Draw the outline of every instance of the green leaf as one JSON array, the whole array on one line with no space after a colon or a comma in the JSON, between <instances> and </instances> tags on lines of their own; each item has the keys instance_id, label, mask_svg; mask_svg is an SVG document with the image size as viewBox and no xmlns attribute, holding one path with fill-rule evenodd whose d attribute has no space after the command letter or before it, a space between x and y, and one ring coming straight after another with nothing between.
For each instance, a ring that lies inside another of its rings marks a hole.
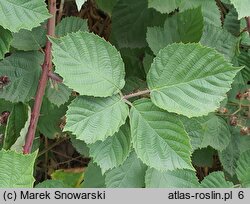
<instances>
[{"instance_id":1,"label":"green leaf","mask_svg":"<svg viewBox=\"0 0 250 204\"><path fill-rule=\"evenodd\" d=\"M88 0L75 0L77 7L78 11L80 11L82 6L83 6L83 4Z\"/></svg>"},{"instance_id":2,"label":"green leaf","mask_svg":"<svg viewBox=\"0 0 250 204\"><path fill-rule=\"evenodd\" d=\"M76 136L71 135L70 138L71 143L72 145L79 154L85 156L85 157L89 157L89 148L85 142L81 140L78 140L74 137Z\"/></svg>"},{"instance_id":3,"label":"green leaf","mask_svg":"<svg viewBox=\"0 0 250 204\"><path fill-rule=\"evenodd\" d=\"M5 112L3 111L7 111L11 112L12 108L13 108L14 104L10 102L3 99L0 99L0 113Z\"/></svg>"},{"instance_id":4,"label":"green leaf","mask_svg":"<svg viewBox=\"0 0 250 204\"><path fill-rule=\"evenodd\" d=\"M4 141L3 148L7 150L14 144L19 137L20 135L20 131L23 129L28 118L28 106L21 103L16 103L18 104L15 104L8 119L8 120L5 132L5 136Z\"/></svg>"},{"instance_id":5,"label":"green leaf","mask_svg":"<svg viewBox=\"0 0 250 204\"><path fill-rule=\"evenodd\" d=\"M221 27L221 21L220 17L221 17L219 9L217 5L216 6L216 1L210 0L183 0L185 1L181 1L181 3L179 9L181 12L187 10L187 9L196 8L200 6L201 6L203 15L204 17L204 21L207 23L212 24L218 27Z\"/></svg>"},{"instance_id":6,"label":"green leaf","mask_svg":"<svg viewBox=\"0 0 250 204\"><path fill-rule=\"evenodd\" d=\"M146 53L144 59L143 60L143 64L145 72L146 73L148 73L149 69L150 69L151 65L153 62L154 57L153 56Z\"/></svg>"},{"instance_id":7,"label":"green leaf","mask_svg":"<svg viewBox=\"0 0 250 204\"><path fill-rule=\"evenodd\" d=\"M4 58L4 56L9 50L11 42L13 38L13 37L10 31L0 26L0 60Z\"/></svg>"},{"instance_id":8,"label":"green leaf","mask_svg":"<svg viewBox=\"0 0 250 204\"><path fill-rule=\"evenodd\" d=\"M58 39L55 38L51 39L53 46L53 54L54 58L53 61L56 67L56 71L64 78L64 83L71 88L83 95L87 95L103 97L111 96L119 92L123 87L125 83L124 79L125 73L123 61L118 51L110 44L103 39L91 33L83 32L78 32L76 33L72 33Z\"/></svg>"},{"instance_id":9,"label":"green leaf","mask_svg":"<svg viewBox=\"0 0 250 204\"><path fill-rule=\"evenodd\" d=\"M19 153L22 153L23 151L23 147L25 144L26 136L28 132L29 127L31 118L31 109L28 105L28 114L27 114L28 116L27 121L26 121L24 126L21 130L20 133L20 137L18 137L14 144L11 146L10 150L15 151ZM34 144L36 139L35 137L32 147L32 149L36 147L35 146Z\"/></svg>"},{"instance_id":10,"label":"green leaf","mask_svg":"<svg viewBox=\"0 0 250 204\"><path fill-rule=\"evenodd\" d=\"M67 186L62 182L64 181L58 180L46 180L42 182L37 184L35 187L36 188L66 188L69 186Z\"/></svg>"},{"instance_id":11,"label":"green leaf","mask_svg":"<svg viewBox=\"0 0 250 204\"><path fill-rule=\"evenodd\" d=\"M22 29L17 33L13 33L13 40L11 44L13 47L19 50L29 51L42 49L44 46L46 42L46 24L42 24L41 26L34 28L30 31L31 30L26 30Z\"/></svg>"},{"instance_id":12,"label":"green leaf","mask_svg":"<svg viewBox=\"0 0 250 204\"><path fill-rule=\"evenodd\" d=\"M185 168L193 170L191 163L191 147L188 135L185 131L183 125L176 115L164 111L155 106L149 99L142 99L135 101L131 110L130 115L132 142L136 152L138 156L143 162L149 166L158 170L173 170L178 168L181 169Z\"/></svg>"},{"instance_id":13,"label":"green leaf","mask_svg":"<svg viewBox=\"0 0 250 204\"><path fill-rule=\"evenodd\" d=\"M238 13L238 19L240 19L244 17L250 16L250 8L249 1L247 0L230 0L232 4L233 4L236 9Z\"/></svg>"},{"instance_id":14,"label":"green leaf","mask_svg":"<svg viewBox=\"0 0 250 204\"><path fill-rule=\"evenodd\" d=\"M224 170L230 174L232 177L235 173L235 171L237 166L237 162L239 158L240 154L239 143L239 130L237 129L231 128L232 138L229 144L228 145L223 151L219 152L218 151L219 158Z\"/></svg>"},{"instance_id":15,"label":"green leaf","mask_svg":"<svg viewBox=\"0 0 250 204\"><path fill-rule=\"evenodd\" d=\"M145 173L147 168L137 157L135 153L136 152L132 152L125 162L119 167L115 168L111 170L106 173L105 183L108 188L141 188L145 186L144 182L145 178Z\"/></svg>"},{"instance_id":16,"label":"green leaf","mask_svg":"<svg viewBox=\"0 0 250 204\"><path fill-rule=\"evenodd\" d=\"M84 140L87 144L95 142L99 140L103 141L109 136L113 135L114 133L118 131L120 126L124 124L126 119L128 115L128 106L124 103L118 95L106 98L82 97L83 96L78 97L69 105L68 110L66 116L67 119L66 124L64 131L69 131L76 135L76 139Z\"/></svg>"},{"instance_id":17,"label":"green leaf","mask_svg":"<svg viewBox=\"0 0 250 204\"><path fill-rule=\"evenodd\" d=\"M137 91L138 90L143 90L147 88L147 86L146 82L137 77L135 77L131 76L131 77L126 78L126 83L122 91L123 95L129 94ZM131 98L132 101L135 98Z\"/></svg>"},{"instance_id":18,"label":"green leaf","mask_svg":"<svg viewBox=\"0 0 250 204\"><path fill-rule=\"evenodd\" d=\"M206 148L198 149L193 152L192 157L192 162L195 166L202 167L208 167L212 168L213 164L213 159L215 152L213 148L209 147Z\"/></svg>"},{"instance_id":19,"label":"green leaf","mask_svg":"<svg viewBox=\"0 0 250 204\"><path fill-rule=\"evenodd\" d=\"M97 141L96 143L89 145L90 151L90 156L93 157L93 162L97 163L100 167L102 171L103 175L107 170L117 167L123 163L129 155L131 147L131 141L130 130L129 126L125 124L121 127L119 131L112 136L107 138L107 139L102 142L101 141Z\"/></svg>"},{"instance_id":20,"label":"green leaf","mask_svg":"<svg viewBox=\"0 0 250 204\"><path fill-rule=\"evenodd\" d=\"M240 32L240 21L238 19L238 14L236 10L234 9L232 9L226 14L225 19L223 24L223 28L225 29L232 34L236 36L239 36Z\"/></svg>"},{"instance_id":21,"label":"green leaf","mask_svg":"<svg viewBox=\"0 0 250 204\"><path fill-rule=\"evenodd\" d=\"M33 175L33 169L37 154L37 152L30 154L25 155L17 153L13 151L9 151L1 150L0 153L0 188L29 188L33 187L34 180Z\"/></svg>"},{"instance_id":22,"label":"green leaf","mask_svg":"<svg viewBox=\"0 0 250 204\"><path fill-rule=\"evenodd\" d=\"M233 183L225 180L225 177L223 172L217 171L219 172L215 172L211 173L202 180L201 185L202 188L231 188L235 185Z\"/></svg>"},{"instance_id":23,"label":"green leaf","mask_svg":"<svg viewBox=\"0 0 250 204\"><path fill-rule=\"evenodd\" d=\"M41 109L41 111L38 123L38 128L41 133L46 137L50 138L51 139L55 138L56 136L61 134L62 132L60 125L62 123L62 119L61 118L66 114L67 106L65 105L58 107L50 102L47 98L44 98L43 101Z\"/></svg>"},{"instance_id":24,"label":"green leaf","mask_svg":"<svg viewBox=\"0 0 250 204\"><path fill-rule=\"evenodd\" d=\"M7 112L11 112L12 109L14 104L11 103L2 99L0 99L0 114L1 114L6 111ZM6 124L2 124L1 126L0 124L0 150L2 147L3 142L6 126Z\"/></svg>"},{"instance_id":25,"label":"green leaf","mask_svg":"<svg viewBox=\"0 0 250 204\"><path fill-rule=\"evenodd\" d=\"M69 101L70 96L72 92L72 90L67 87L67 86L62 83L57 83L56 85L50 86L48 85L47 87L45 96L47 97L50 102L59 107L64 104L68 101Z\"/></svg>"},{"instance_id":26,"label":"green leaf","mask_svg":"<svg viewBox=\"0 0 250 204\"><path fill-rule=\"evenodd\" d=\"M227 97L229 101L237 103L240 102L236 99L236 95L241 92L242 93L246 91L247 89L247 82L242 75L243 71L241 69L241 73L240 71L236 76L232 85L232 88L231 89L227 94L228 97ZM233 62L238 64L237 59L234 60L237 62ZM246 67L242 69L247 69L247 67ZM236 111L236 109L232 110L235 111Z\"/></svg>"},{"instance_id":27,"label":"green leaf","mask_svg":"<svg viewBox=\"0 0 250 204\"><path fill-rule=\"evenodd\" d=\"M145 77L145 74L142 63L142 59L141 59L144 54L145 50L136 48L135 49L127 48L122 48L120 50L122 58L125 64L125 67L126 77L138 77L142 79L146 78Z\"/></svg>"},{"instance_id":28,"label":"green leaf","mask_svg":"<svg viewBox=\"0 0 250 204\"><path fill-rule=\"evenodd\" d=\"M181 2L181 0L163 0L165 1L159 0L148 0L148 6L149 8L153 8L162 13L169 13L173 11L178 8Z\"/></svg>"},{"instance_id":29,"label":"green leaf","mask_svg":"<svg viewBox=\"0 0 250 204\"><path fill-rule=\"evenodd\" d=\"M237 165L236 174L239 180L243 187L249 188L250 186L250 150L248 150L244 152L240 155L239 161L238 159Z\"/></svg>"},{"instance_id":30,"label":"green leaf","mask_svg":"<svg viewBox=\"0 0 250 204\"><path fill-rule=\"evenodd\" d=\"M240 153L242 153L246 151L250 150L250 137L240 137L239 140L240 140L239 143L239 147Z\"/></svg>"},{"instance_id":31,"label":"green leaf","mask_svg":"<svg viewBox=\"0 0 250 204\"><path fill-rule=\"evenodd\" d=\"M154 104L163 109L190 117L206 115L218 108L220 103L225 97L227 92L230 90L233 79L240 68L233 67L218 53L214 50L194 43L190 44L184 44L180 43L170 45L160 51L154 60L147 76L148 85L151 91L151 98Z\"/></svg>"},{"instance_id":32,"label":"green leaf","mask_svg":"<svg viewBox=\"0 0 250 204\"><path fill-rule=\"evenodd\" d=\"M65 36L70 33L74 33L78 31L88 31L88 26L87 21L88 20L77 17L72 16L68 17L63 18L61 22L56 25L56 29L55 32L56 36L60 37Z\"/></svg>"},{"instance_id":33,"label":"green leaf","mask_svg":"<svg viewBox=\"0 0 250 204\"><path fill-rule=\"evenodd\" d=\"M105 177L102 175L100 167L95 164L92 163L94 162L91 162L89 163L84 176L84 180L82 184L81 183L81 187L86 188L102 188L106 187L105 184Z\"/></svg>"},{"instance_id":34,"label":"green leaf","mask_svg":"<svg viewBox=\"0 0 250 204\"><path fill-rule=\"evenodd\" d=\"M113 9L118 0L107 0L109 1L105 0L95 0L96 4L97 4L98 8L109 14L110 17L112 13L112 11Z\"/></svg>"},{"instance_id":35,"label":"green leaf","mask_svg":"<svg viewBox=\"0 0 250 204\"><path fill-rule=\"evenodd\" d=\"M121 48L127 47L132 48L141 48L147 46L146 39L146 31L148 26L160 26L165 19L166 15L162 15L153 9L148 9L148 4L147 0L141 0L137 1L133 0L119 0L115 6L113 10L112 19L112 35L118 43L118 47Z\"/></svg>"},{"instance_id":36,"label":"green leaf","mask_svg":"<svg viewBox=\"0 0 250 204\"><path fill-rule=\"evenodd\" d=\"M14 53L10 56L5 58L4 60L0 62L0 76L8 76L10 80L10 83L2 89L0 91L0 98L4 98L6 100L13 102L25 102L30 100L35 95L40 76L41 66L43 59L43 54L37 51L33 52L18 52Z\"/></svg>"},{"instance_id":37,"label":"green leaf","mask_svg":"<svg viewBox=\"0 0 250 204\"><path fill-rule=\"evenodd\" d=\"M58 180L63 181L63 182L67 187L74 188L80 187L81 182L83 181L84 175L83 171L81 170L78 172L77 170L76 172L67 170L68 171L62 170L64 169L60 169L58 170L57 170L51 174L51 178L54 180Z\"/></svg>"},{"instance_id":38,"label":"green leaf","mask_svg":"<svg viewBox=\"0 0 250 204\"><path fill-rule=\"evenodd\" d=\"M187 118L181 117L181 121L182 120L185 127L185 129L189 135L193 149L194 150L198 148L204 148L210 146L217 150L221 151L226 148L229 143L231 138L231 134L227 124L224 119L220 117L213 114L209 114L208 116L193 118Z\"/></svg>"},{"instance_id":39,"label":"green leaf","mask_svg":"<svg viewBox=\"0 0 250 204\"><path fill-rule=\"evenodd\" d=\"M236 37L227 31L213 25L207 25L204 27L204 31L200 43L201 41L201 44L209 47L214 48L219 52L223 54L227 60L232 61L233 57L236 55L238 48L239 38Z\"/></svg>"},{"instance_id":40,"label":"green leaf","mask_svg":"<svg viewBox=\"0 0 250 204\"><path fill-rule=\"evenodd\" d=\"M159 27L148 27L147 32L147 41L149 45L149 46L154 53L156 55L159 51L160 50L170 44L176 42L181 42L185 43L192 42L199 42L202 35L203 29L203 18L200 6L199 8L194 9L185 11L181 13L178 13L175 15L166 19L165 23L163 28Z\"/></svg>"},{"instance_id":41,"label":"green leaf","mask_svg":"<svg viewBox=\"0 0 250 204\"><path fill-rule=\"evenodd\" d=\"M243 79L246 81L244 82L248 82L250 79L250 52L242 51L238 57L237 59L240 66L245 66L241 71Z\"/></svg>"},{"instance_id":42,"label":"green leaf","mask_svg":"<svg viewBox=\"0 0 250 204\"><path fill-rule=\"evenodd\" d=\"M5 1L0 1L0 25L9 30L13 32L17 32L21 29L25 29L30 30L34 27L38 26L43 22L50 17L44 1L42 0L17 0L19 1L13 0L3 0Z\"/></svg>"},{"instance_id":43,"label":"green leaf","mask_svg":"<svg viewBox=\"0 0 250 204\"><path fill-rule=\"evenodd\" d=\"M147 170L146 175L145 181L147 189L148 188L195 188L199 187L199 182L195 172L194 171L186 170L187 169L182 170L178 169L179 170L170 171L166 171L162 172L152 168L151 168Z\"/></svg>"},{"instance_id":44,"label":"green leaf","mask_svg":"<svg viewBox=\"0 0 250 204\"><path fill-rule=\"evenodd\" d=\"M248 32L246 31L242 33L241 36L241 45L244 47L250 46L250 37Z\"/></svg>"}]
</instances>

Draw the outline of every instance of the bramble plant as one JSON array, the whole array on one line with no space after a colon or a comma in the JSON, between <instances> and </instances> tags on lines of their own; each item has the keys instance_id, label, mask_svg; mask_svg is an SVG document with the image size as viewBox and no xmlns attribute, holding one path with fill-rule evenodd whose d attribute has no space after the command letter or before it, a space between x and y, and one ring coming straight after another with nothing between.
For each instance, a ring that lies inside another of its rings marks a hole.
<instances>
[{"instance_id":1,"label":"bramble plant","mask_svg":"<svg viewBox=\"0 0 250 204\"><path fill-rule=\"evenodd\" d=\"M248 0L136 0L47 0L1 0L0 5L0 169L0 187L84 187L103 187L164 188L168 187L189 188L219 188L250 187L250 16L250 5Z\"/></svg>"}]
</instances>

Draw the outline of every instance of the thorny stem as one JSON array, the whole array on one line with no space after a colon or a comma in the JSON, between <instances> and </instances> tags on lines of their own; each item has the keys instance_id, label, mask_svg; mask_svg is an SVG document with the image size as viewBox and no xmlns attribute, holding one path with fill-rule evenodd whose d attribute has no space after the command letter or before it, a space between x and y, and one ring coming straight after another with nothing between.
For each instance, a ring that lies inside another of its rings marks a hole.
<instances>
[{"instance_id":1,"label":"thorny stem","mask_svg":"<svg viewBox=\"0 0 250 204\"><path fill-rule=\"evenodd\" d=\"M23 148L23 153L26 154L30 153L31 151L32 146L38 121L39 116L43 98L48 79L48 74L52 67L51 44L51 42L47 39L45 51L45 57L44 62L42 66L42 72L39 83L32 112L31 115L31 119L27 135L26 134L26 139L25 144ZM55 30L55 26L56 6L56 0L49 0L49 10L51 15L52 13L52 17L48 20L47 29L47 35L50 36L54 36Z\"/></svg>"},{"instance_id":2,"label":"thorny stem","mask_svg":"<svg viewBox=\"0 0 250 204\"><path fill-rule=\"evenodd\" d=\"M122 98L127 100L127 99L139 96L147 94L151 93L150 92L150 90L148 89L145 90L136 92L137 93L133 93L123 96Z\"/></svg>"}]
</instances>

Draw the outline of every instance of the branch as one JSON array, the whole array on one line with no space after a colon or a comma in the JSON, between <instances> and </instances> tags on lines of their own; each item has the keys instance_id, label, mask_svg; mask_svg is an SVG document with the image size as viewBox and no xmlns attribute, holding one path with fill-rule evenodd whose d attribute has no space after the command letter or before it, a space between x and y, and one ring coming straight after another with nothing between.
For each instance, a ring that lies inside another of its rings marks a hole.
<instances>
[{"instance_id":1,"label":"branch","mask_svg":"<svg viewBox=\"0 0 250 204\"><path fill-rule=\"evenodd\" d=\"M122 97L122 98L127 100L127 99L139 96L147 94L151 93L150 92L150 90L148 89L145 90L136 92L136 93L129 94Z\"/></svg>"},{"instance_id":2,"label":"branch","mask_svg":"<svg viewBox=\"0 0 250 204\"><path fill-rule=\"evenodd\" d=\"M31 151L32 146L36 130L41 107L43 98L45 91L48 79L48 74L52 67L52 63L51 42L47 39L45 51L45 57L44 62L42 66L42 72L37 90L34 104L31 116L31 119L28 131L26 138L25 144L23 148L23 153L26 154L30 153ZM49 0L49 10L51 15L52 13L52 17L48 20L47 29L47 35L50 36L54 36L55 30L55 26L56 6L56 0Z\"/></svg>"},{"instance_id":3,"label":"branch","mask_svg":"<svg viewBox=\"0 0 250 204\"><path fill-rule=\"evenodd\" d=\"M48 77L53 80L59 83L62 83L63 81L61 77L51 71L48 73Z\"/></svg>"},{"instance_id":4,"label":"branch","mask_svg":"<svg viewBox=\"0 0 250 204\"><path fill-rule=\"evenodd\" d=\"M250 15L249 17L245 17L247 25L247 30L249 33L250 35Z\"/></svg>"},{"instance_id":5,"label":"branch","mask_svg":"<svg viewBox=\"0 0 250 204\"><path fill-rule=\"evenodd\" d=\"M57 18L57 22L58 24L61 20L63 15L64 7L65 0L61 0L58 14Z\"/></svg>"}]
</instances>

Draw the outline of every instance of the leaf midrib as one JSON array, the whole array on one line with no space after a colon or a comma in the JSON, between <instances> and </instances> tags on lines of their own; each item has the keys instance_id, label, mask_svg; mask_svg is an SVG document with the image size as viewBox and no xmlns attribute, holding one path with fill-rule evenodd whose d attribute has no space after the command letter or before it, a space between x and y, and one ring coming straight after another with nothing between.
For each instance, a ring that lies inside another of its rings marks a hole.
<instances>
[{"instance_id":1,"label":"leaf midrib","mask_svg":"<svg viewBox=\"0 0 250 204\"><path fill-rule=\"evenodd\" d=\"M216 76L216 75L225 73L235 71L237 70L229 70L225 72L220 72L213 75L209 75L194 79L184 82L183 82L176 84L169 85L165 85L161 87L158 87L152 88L152 91L158 91L163 89L167 89L172 87L181 86L179 85L184 85L184 86L191 83L192 82L198 81L200 80L204 80L208 78Z\"/></svg>"}]
</instances>

